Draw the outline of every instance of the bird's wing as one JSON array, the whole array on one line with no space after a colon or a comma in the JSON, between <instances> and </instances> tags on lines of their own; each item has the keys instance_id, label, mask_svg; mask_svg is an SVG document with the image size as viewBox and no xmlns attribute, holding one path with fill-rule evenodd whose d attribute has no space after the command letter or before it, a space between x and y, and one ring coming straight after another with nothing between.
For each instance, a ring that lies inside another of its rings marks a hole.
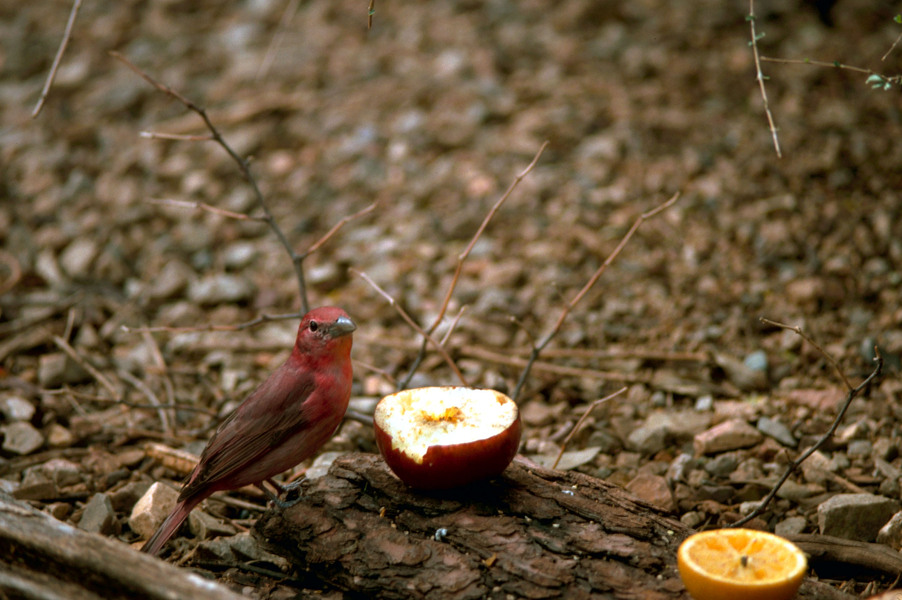
<instances>
[{"instance_id":1,"label":"bird's wing","mask_svg":"<svg viewBox=\"0 0 902 600\"><path fill-rule=\"evenodd\" d=\"M280 369L264 382L219 426L204 451L196 471L181 491L180 499L191 497L200 490L227 479L264 455L288 437L308 425L309 418L304 408L304 402L316 388L312 374Z\"/></svg>"}]
</instances>

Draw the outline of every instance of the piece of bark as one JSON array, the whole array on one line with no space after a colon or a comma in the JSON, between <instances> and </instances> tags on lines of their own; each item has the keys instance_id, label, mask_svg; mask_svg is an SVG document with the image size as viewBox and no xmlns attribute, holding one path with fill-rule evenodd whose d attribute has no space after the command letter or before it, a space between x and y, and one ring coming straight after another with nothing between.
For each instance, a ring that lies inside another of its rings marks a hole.
<instances>
[{"instance_id":1,"label":"piece of bark","mask_svg":"<svg viewBox=\"0 0 902 600\"><path fill-rule=\"evenodd\" d=\"M78 600L106 600L190 598L200 600L239 600L243 597L216 583L132 549L124 543L76 529L0 492L0 597L45 600L69 599Z\"/></svg>"},{"instance_id":2,"label":"piece of bark","mask_svg":"<svg viewBox=\"0 0 902 600\"><path fill-rule=\"evenodd\" d=\"M391 474L379 456L353 453L335 461L329 474L306 485L302 502L288 509L268 511L257 523L253 532L272 552L285 556L331 586L370 597L454 599L481 598L608 598L689 599L677 574L676 547L692 531L616 486L580 473L546 470L515 461L501 477L489 482L440 493L417 492L407 487ZM798 598L852 598L841 593L824 595L822 587L805 583Z\"/></svg>"},{"instance_id":3,"label":"piece of bark","mask_svg":"<svg viewBox=\"0 0 902 600\"><path fill-rule=\"evenodd\" d=\"M813 534L798 534L787 537L809 555L809 565L823 576L832 578L843 577L852 577L882 573L897 577L902 576L902 554L882 544L870 543L829 536Z\"/></svg>"}]
</instances>

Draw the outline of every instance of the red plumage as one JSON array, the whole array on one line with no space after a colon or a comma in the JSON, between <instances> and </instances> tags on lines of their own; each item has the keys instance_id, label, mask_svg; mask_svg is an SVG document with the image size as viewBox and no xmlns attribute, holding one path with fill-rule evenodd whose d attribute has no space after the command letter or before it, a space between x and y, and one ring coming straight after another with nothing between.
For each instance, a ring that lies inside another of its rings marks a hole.
<instances>
[{"instance_id":1,"label":"red plumage","mask_svg":"<svg viewBox=\"0 0 902 600\"><path fill-rule=\"evenodd\" d=\"M302 318L293 350L288 359L248 396L240 406L221 424L208 443L179 496L176 507L142 548L142 552L156 554L176 531L194 507L216 491L236 489L248 485L257 485L311 457L330 439L346 412L351 390L352 370L350 355L355 324L343 310L335 307L322 307L310 311Z\"/></svg>"}]
</instances>

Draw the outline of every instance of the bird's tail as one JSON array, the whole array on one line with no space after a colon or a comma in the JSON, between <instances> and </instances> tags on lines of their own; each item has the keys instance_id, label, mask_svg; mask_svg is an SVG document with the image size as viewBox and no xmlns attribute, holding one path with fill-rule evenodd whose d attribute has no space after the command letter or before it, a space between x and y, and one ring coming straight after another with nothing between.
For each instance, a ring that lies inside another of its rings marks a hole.
<instances>
[{"instance_id":1,"label":"bird's tail","mask_svg":"<svg viewBox=\"0 0 902 600\"><path fill-rule=\"evenodd\" d=\"M141 551L152 555L156 555L167 541L173 536L187 517L193 508L203 500L205 496L188 498L178 503L149 540L142 546Z\"/></svg>"}]
</instances>

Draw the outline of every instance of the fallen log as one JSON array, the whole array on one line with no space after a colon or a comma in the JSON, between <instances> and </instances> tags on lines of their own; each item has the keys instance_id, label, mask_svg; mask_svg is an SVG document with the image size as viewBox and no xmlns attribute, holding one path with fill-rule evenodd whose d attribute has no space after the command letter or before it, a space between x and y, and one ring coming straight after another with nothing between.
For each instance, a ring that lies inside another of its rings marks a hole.
<instances>
[{"instance_id":1,"label":"fallen log","mask_svg":"<svg viewBox=\"0 0 902 600\"><path fill-rule=\"evenodd\" d=\"M270 551L283 556L332 587L369 597L398 598L460 599L494 597L507 598L606 598L689 599L676 572L676 549L691 530L615 485L580 473L545 470L516 460L499 479L442 493L419 493L403 485L376 455L352 454L337 459L327 475L305 485L303 501L289 508L269 510L255 525L254 534ZM798 598L852 598L817 582L805 582Z\"/></svg>"}]
</instances>

